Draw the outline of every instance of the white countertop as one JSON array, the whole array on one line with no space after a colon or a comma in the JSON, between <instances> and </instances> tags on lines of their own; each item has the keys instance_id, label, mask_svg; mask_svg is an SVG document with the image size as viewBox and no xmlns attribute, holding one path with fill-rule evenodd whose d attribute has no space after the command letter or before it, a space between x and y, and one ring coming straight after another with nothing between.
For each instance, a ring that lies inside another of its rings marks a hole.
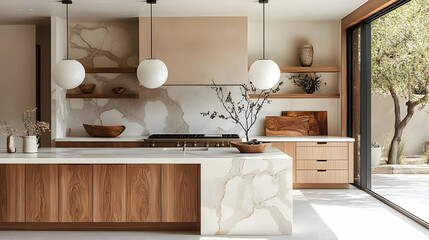
<instances>
[{"instance_id":1,"label":"white countertop","mask_svg":"<svg viewBox=\"0 0 429 240\"><path fill-rule=\"evenodd\" d=\"M259 141L272 142L355 142L354 138L334 136L275 136L251 136L250 139L258 139ZM55 141L60 142L141 142L145 140L148 136L123 137L122 137L118 137L112 138L86 137L70 137L55 139ZM244 137L243 141L247 141Z\"/></svg>"},{"instance_id":2,"label":"white countertop","mask_svg":"<svg viewBox=\"0 0 429 240\"><path fill-rule=\"evenodd\" d=\"M353 138L346 137L328 136L251 136L250 139L255 139L255 138L260 141L267 142L353 142L356 140ZM245 139L242 141L246 141Z\"/></svg>"},{"instance_id":3,"label":"white countertop","mask_svg":"<svg viewBox=\"0 0 429 240\"><path fill-rule=\"evenodd\" d=\"M156 163L200 163L208 161L214 161L217 159L292 159L276 148L270 148L266 153L256 154L242 154L235 148L189 148L188 151L183 152L181 148L41 148L38 153L32 154L17 153L11 154L7 153L3 150L0 154L0 164L133 164Z\"/></svg>"},{"instance_id":4,"label":"white countertop","mask_svg":"<svg viewBox=\"0 0 429 240\"><path fill-rule=\"evenodd\" d=\"M58 138L54 140L57 142L143 142L146 137L141 136L129 137L123 137L119 136L119 137L110 138L100 137L72 137Z\"/></svg>"}]
</instances>

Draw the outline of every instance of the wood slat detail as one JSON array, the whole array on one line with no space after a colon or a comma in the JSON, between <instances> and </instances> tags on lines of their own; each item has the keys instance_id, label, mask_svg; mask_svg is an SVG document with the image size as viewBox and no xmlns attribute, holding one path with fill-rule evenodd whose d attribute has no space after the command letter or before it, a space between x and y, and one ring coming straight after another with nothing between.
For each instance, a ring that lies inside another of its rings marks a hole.
<instances>
[{"instance_id":1,"label":"wood slat detail","mask_svg":"<svg viewBox=\"0 0 429 240\"><path fill-rule=\"evenodd\" d=\"M85 68L85 72L88 73L135 73L137 72L137 68L135 67L117 67L113 68L105 67L100 67L98 68Z\"/></svg>"},{"instance_id":2,"label":"wood slat detail","mask_svg":"<svg viewBox=\"0 0 429 240\"><path fill-rule=\"evenodd\" d=\"M297 147L296 153L296 157L299 161L300 159L305 160L309 160L313 159L317 160L346 159L348 159L349 155L348 154L348 147Z\"/></svg>"},{"instance_id":3,"label":"wood slat detail","mask_svg":"<svg viewBox=\"0 0 429 240\"><path fill-rule=\"evenodd\" d=\"M25 165L0 165L0 222L25 222Z\"/></svg>"},{"instance_id":4,"label":"wood slat detail","mask_svg":"<svg viewBox=\"0 0 429 240\"><path fill-rule=\"evenodd\" d=\"M143 141L141 142L55 142L55 147L62 148L129 148L144 147L144 143Z\"/></svg>"},{"instance_id":5,"label":"wood slat detail","mask_svg":"<svg viewBox=\"0 0 429 240\"><path fill-rule=\"evenodd\" d=\"M145 164L143 165L127 165L127 222L161 222L161 205L160 200L161 188L161 165Z\"/></svg>"},{"instance_id":6,"label":"wood slat detail","mask_svg":"<svg viewBox=\"0 0 429 240\"><path fill-rule=\"evenodd\" d=\"M281 67L280 69L282 73L331 73L340 72L341 68L338 66L322 66L318 67Z\"/></svg>"},{"instance_id":7,"label":"wood slat detail","mask_svg":"<svg viewBox=\"0 0 429 240\"><path fill-rule=\"evenodd\" d=\"M93 215L94 222L126 222L126 165L94 165L93 176L94 189L93 198L94 198Z\"/></svg>"},{"instance_id":8,"label":"wood slat detail","mask_svg":"<svg viewBox=\"0 0 429 240\"><path fill-rule=\"evenodd\" d=\"M349 160L348 164L349 176L349 183L353 183L354 181L354 143L352 142L349 143L348 153L349 157L348 160Z\"/></svg>"},{"instance_id":9,"label":"wood slat detail","mask_svg":"<svg viewBox=\"0 0 429 240\"><path fill-rule=\"evenodd\" d=\"M58 222L58 165L36 165L26 164L26 222Z\"/></svg>"},{"instance_id":10,"label":"wood slat detail","mask_svg":"<svg viewBox=\"0 0 429 240\"><path fill-rule=\"evenodd\" d=\"M272 99L277 99L292 98L296 98L300 99L301 98L306 99L311 98L309 99L320 98L340 98L340 94L270 94L269 98ZM259 94L249 94L249 97L252 98L258 98L259 96Z\"/></svg>"},{"instance_id":11,"label":"wood slat detail","mask_svg":"<svg viewBox=\"0 0 429 240\"><path fill-rule=\"evenodd\" d=\"M349 184L347 183L336 183L332 184L322 183L294 183L293 185L293 189L349 189Z\"/></svg>"},{"instance_id":12,"label":"wood slat detail","mask_svg":"<svg viewBox=\"0 0 429 240\"><path fill-rule=\"evenodd\" d=\"M139 98L139 94L129 93L127 94L66 94L66 98L71 99L75 98L94 99L135 99Z\"/></svg>"},{"instance_id":13,"label":"wood slat detail","mask_svg":"<svg viewBox=\"0 0 429 240\"><path fill-rule=\"evenodd\" d=\"M199 181L199 165L191 164L170 164L168 165L162 165L161 170L161 192L162 199L161 203L162 211L162 222L196 222L200 220L198 215L200 206L198 205L199 201L198 191Z\"/></svg>"},{"instance_id":14,"label":"wood slat detail","mask_svg":"<svg viewBox=\"0 0 429 240\"><path fill-rule=\"evenodd\" d=\"M93 170L93 165L59 165L59 222L93 222L93 188L93 178L92 174Z\"/></svg>"}]
</instances>

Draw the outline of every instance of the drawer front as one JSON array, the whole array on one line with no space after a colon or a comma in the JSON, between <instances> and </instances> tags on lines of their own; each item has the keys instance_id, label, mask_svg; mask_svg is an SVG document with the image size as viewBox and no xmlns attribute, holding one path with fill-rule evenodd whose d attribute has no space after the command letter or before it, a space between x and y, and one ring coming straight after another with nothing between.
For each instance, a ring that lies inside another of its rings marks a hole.
<instances>
[{"instance_id":1,"label":"drawer front","mask_svg":"<svg viewBox=\"0 0 429 240\"><path fill-rule=\"evenodd\" d=\"M296 163L296 169L324 169L332 169L347 170L348 168L348 160L297 160Z\"/></svg>"},{"instance_id":2,"label":"drawer front","mask_svg":"<svg viewBox=\"0 0 429 240\"><path fill-rule=\"evenodd\" d=\"M337 159L341 160L348 159L348 147L297 147L296 150L296 159L299 160L313 160L311 159L320 160L331 160Z\"/></svg>"},{"instance_id":3,"label":"drawer front","mask_svg":"<svg viewBox=\"0 0 429 240\"><path fill-rule=\"evenodd\" d=\"M348 183L348 170L296 170L296 182L299 183Z\"/></svg>"},{"instance_id":4,"label":"drawer front","mask_svg":"<svg viewBox=\"0 0 429 240\"><path fill-rule=\"evenodd\" d=\"M346 147L348 146L348 142L297 142L296 145L298 147L322 147L320 146L327 147Z\"/></svg>"}]
</instances>

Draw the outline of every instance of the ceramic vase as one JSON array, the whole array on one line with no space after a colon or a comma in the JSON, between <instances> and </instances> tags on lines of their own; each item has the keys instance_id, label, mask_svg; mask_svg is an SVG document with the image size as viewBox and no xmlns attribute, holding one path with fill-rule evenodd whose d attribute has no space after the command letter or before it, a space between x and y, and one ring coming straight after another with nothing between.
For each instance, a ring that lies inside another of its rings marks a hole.
<instances>
[{"instance_id":1,"label":"ceramic vase","mask_svg":"<svg viewBox=\"0 0 429 240\"><path fill-rule=\"evenodd\" d=\"M10 153L14 153L16 152L16 148L14 136L7 136L7 152Z\"/></svg>"},{"instance_id":2,"label":"ceramic vase","mask_svg":"<svg viewBox=\"0 0 429 240\"><path fill-rule=\"evenodd\" d=\"M23 153L36 153L38 150L38 141L36 136L24 136L22 137L23 141Z\"/></svg>"},{"instance_id":3,"label":"ceramic vase","mask_svg":"<svg viewBox=\"0 0 429 240\"><path fill-rule=\"evenodd\" d=\"M314 54L314 50L312 45L310 44L306 44L308 45L304 45L299 48L299 60L301 65L305 67L311 67L313 63Z\"/></svg>"}]
</instances>

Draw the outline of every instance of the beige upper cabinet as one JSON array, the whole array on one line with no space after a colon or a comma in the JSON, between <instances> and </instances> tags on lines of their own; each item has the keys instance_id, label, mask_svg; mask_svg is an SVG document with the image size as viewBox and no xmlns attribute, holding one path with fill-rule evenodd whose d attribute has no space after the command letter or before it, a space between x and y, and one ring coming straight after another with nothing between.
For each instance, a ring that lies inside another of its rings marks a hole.
<instances>
[{"instance_id":1,"label":"beige upper cabinet","mask_svg":"<svg viewBox=\"0 0 429 240\"><path fill-rule=\"evenodd\" d=\"M153 18L153 57L161 60L168 66L169 74L166 85L192 85L199 84L210 85L212 80L219 84L241 84L247 82L248 56L247 48L248 28L247 17L167 17L165 18ZM150 57L150 18L139 18L139 56L141 61Z\"/></svg>"}]
</instances>

